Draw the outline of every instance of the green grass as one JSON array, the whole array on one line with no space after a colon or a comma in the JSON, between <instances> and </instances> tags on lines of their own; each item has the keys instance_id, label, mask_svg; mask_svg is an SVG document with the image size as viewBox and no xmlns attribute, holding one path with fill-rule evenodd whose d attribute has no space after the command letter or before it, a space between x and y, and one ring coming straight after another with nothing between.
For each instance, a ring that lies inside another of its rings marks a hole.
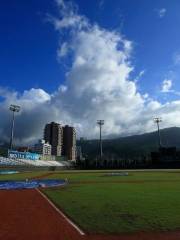
<instances>
[{"instance_id":1,"label":"green grass","mask_svg":"<svg viewBox=\"0 0 180 240\"><path fill-rule=\"evenodd\" d=\"M45 189L43 190L47 196L80 226L87 232L96 233L112 233L116 234L124 232L151 231L163 231L180 229L180 171L154 172L129 172L129 176L118 176L110 177L104 176L104 172L91 171L87 172L69 171L61 171L49 176L48 178L68 178L69 184L65 187L61 188ZM34 172L30 173L23 173L7 176L0 176L0 180L7 179L24 179L26 178L45 174L47 172Z\"/></svg>"},{"instance_id":2,"label":"green grass","mask_svg":"<svg viewBox=\"0 0 180 240\"><path fill-rule=\"evenodd\" d=\"M45 174L49 172L39 171L35 171L33 172L22 172L15 174L4 174L0 175L0 181L3 180L25 180L27 178L32 178L38 176L44 175ZM2 170L3 172L3 169Z\"/></svg>"},{"instance_id":3,"label":"green grass","mask_svg":"<svg viewBox=\"0 0 180 240\"><path fill-rule=\"evenodd\" d=\"M46 189L44 192L79 225L86 231L97 233L116 233L142 231L159 231L174 230L180 228L180 173L156 172L132 172L129 176L123 177L119 176L113 177L102 177L103 173L92 173L60 173L52 176L52 177L63 178L67 177L70 183L67 187L60 189Z\"/></svg>"}]
</instances>

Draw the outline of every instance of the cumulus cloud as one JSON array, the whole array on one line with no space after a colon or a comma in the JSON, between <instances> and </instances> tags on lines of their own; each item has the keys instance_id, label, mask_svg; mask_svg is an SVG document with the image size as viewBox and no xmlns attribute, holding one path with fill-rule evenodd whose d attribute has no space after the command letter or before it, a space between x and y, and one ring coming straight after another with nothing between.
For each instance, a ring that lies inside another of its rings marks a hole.
<instances>
[{"instance_id":1,"label":"cumulus cloud","mask_svg":"<svg viewBox=\"0 0 180 240\"><path fill-rule=\"evenodd\" d=\"M21 111L16 114L15 131L16 140L18 144L25 144L34 141L36 137L42 135L42 124L44 124L44 119L52 119L49 115L50 95L41 89L33 89L33 88L28 91L24 91L23 95L13 91L5 91L4 94L1 90L1 95L6 99L0 103L0 110L3 117L0 120L0 125L1 139L7 142L9 141L10 131L11 117L12 119L11 112L8 110L11 103L21 106Z\"/></svg>"},{"instance_id":2,"label":"cumulus cloud","mask_svg":"<svg viewBox=\"0 0 180 240\"><path fill-rule=\"evenodd\" d=\"M142 94L138 91L136 84L136 78L133 81L130 76L134 68L131 59L133 48L133 42L130 41L120 33L102 28L97 24L91 24L86 17L79 14L77 6L68 1L56 0L59 13L58 17L48 15L48 20L52 23L56 31L63 35L64 30L68 36L68 41L60 43L57 53L60 62L70 53L71 64L66 75L66 80L54 93L50 94L41 89L34 89L26 90L21 94L17 92L4 89L0 89L0 96L4 98L0 103L0 108L1 112L4 117L0 119L0 133L4 140L9 140L9 128L11 117L8 108L12 102L21 106L21 112L17 114L16 123L16 130L15 134L17 143L25 144L34 141L42 135L44 124L51 121L56 121L65 124L69 124L75 126L77 130L78 136L85 136L90 138L94 138L98 136L98 128L96 125L96 119L104 119L105 123L103 130L103 137L135 134L154 130L153 117L161 115L162 119L168 117L167 125L178 124L178 118L174 118L174 114L180 115L180 102L165 103L164 105L150 98L147 92ZM165 90L170 90L169 81L166 85ZM144 70L136 77L139 78L144 74Z\"/></svg>"},{"instance_id":3,"label":"cumulus cloud","mask_svg":"<svg viewBox=\"0 0 180 240\"><path fill-rule=\"evenodd\" d=\"M80 29L84 27L87 27L89 23L86 17L78 14L78 9L77 5L70 1L63 2L65 1L63 0L55 0L56 3L59 9L59 17L58 19L50 15L48 15L49 20L52 21L53 21L54 25L57 30L60 28L66 29L67 28L78 28Z\"/></svg>"},{"instance_id":4,"label":"cumulus cloud","mask_svg":"<svg viewBox=\"0 0 180 240\"><path fill-rule=\"evenodd\" d=\"M91 138L97 134L98 129L95 127L96 119L105 119L106 123L106 127L104 130L104 134L116 134L123 131L132 131L129 126L131 122L141 109L144 103L144 98L137 92L136 85L134 81L129 80L129 76L133 68L130 61L130 58L132 50L132 43L119 33L114 31L109 31L100 27L96 24L82 24L83 19L79 17L77 22L72 31L72 26L69 30L70 38L69 44L65 46L70 50L73 57L72 65L70 70L67 74L67 78L66 85L68 86L68 90L63 93L64 94L57 92L55 98L63 103L69 110L70 117L74 122L78 122L80 125L81 134L88 134ZM63 16L68 16L68 13L61 12L60 20L56 19L53 23L56 29L58 24L58 31L62 32L64 27L57 23L62 21ZM63 46L63 42L59 48L60 50ZM90 127L92 131L87 131ZM127 122L125 127L124 121ZM68 11L72 12L72 9Z\"/></svg>"}]
</instances>

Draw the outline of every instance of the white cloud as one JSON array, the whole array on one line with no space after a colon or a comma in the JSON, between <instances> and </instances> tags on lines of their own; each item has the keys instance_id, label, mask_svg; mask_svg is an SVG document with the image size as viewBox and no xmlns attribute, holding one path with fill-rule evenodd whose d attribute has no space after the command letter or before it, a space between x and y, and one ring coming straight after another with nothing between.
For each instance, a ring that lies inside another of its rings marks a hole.
<instances>
[{"instance_id":1,"label":"white cloud","mask_svg":"<svg viewBox=\"0 0 180 240\"><path fill-rule=\"evenodd\" d=\"M130 42L123 38L120 34L102 29L96 25L84 30L79 31L72 37L71 48L72 46L74 56L71 69L68 74L67 81L68 89L65 94L59 96L64 104L70 109L71 109L70 114L73 121L81 123L81 134L87 134L91 137L95 136L97 130L94 126L96 122L96 119L103 118L106 122L106 128L103 130L105 135L116 134L122 131L130 131L130 128L125 130L121 126L125 120L127 124L133 120L133 116L137 115L143 104L144 100L137 91L135 83L129 80L129 75L133 68L131 65L129 60L131 51L131 46ZM88 131L88 129L92 129L92 131Z\"/></svg>"},{"instance_id":2,"label":"white cloud","mask_svg":"<svg viewBox=\"0 0 180 240\"><path fill-rule=\"evenodd\" d=\"M136 83L143 77L141 76L145 76L144 75L146 71L147 70L141 70L135 78L134 80Z\"/></svg>"},{"instance_id":3,"label":"white cloud","mask_svg":"<svg viewBox=\"0 0 180 240\"><path fill-rule=\"evenodd\" d=\"M77 5L73 4L73 2L69 1L64 2L63 0L55 0L59 9L59 17L58 19L53 17L52 15L48 15L48 19L53 22L55 27L57 30L61 28L61 29L72 28L76 28L76 27L80 29L89 25L87 18L85 16L79 15L77 13L78 9Z\"/></svg>"},{"instance_id":4,"label":"white cloud","mask_svg":"<svg viewBox=\"0 0 180 240\"><path fill-rule=\"evenodd\" d=\"M0 119L0 131L2 132L1 139L7 141L9 140L10 132L11 114L9 110L9 105L13 103L18 105L21 107L21 111L16 115L15 130L15 134L17 143L25 144L34 140L42 135L42 125L46 121L51 119L51 115L49 113L49 109L54 116L53 110L53 106L50 105L51 96L42 89L32 89L25 91L21 94L10 90L3 92L1 91L0 95L5 97L5 101L0 102L0 110L2 114L3 118Z\"/></svg>"},{"instance_id":5,"label":"white cloud","mask_svg":"<svg viewBox=\"0 0 180 240\"><path fill-rule=\"evenodd\" d=\"M173 55L173 59L174 65L180 65L180 53L176 53Z\"/></svg>"},{"instance_id":6,"label":"white cloud","mask_svg":"<svg viewBox=\"0 0 180 240\"><path fill-rule=\"evenodd\" d=\"M63 85L60 85L58 90L61 92L63 92L63 93L67 91L67 86Z\"/></svg>"},{"instance_id":7,"label":"white cloud","mask_svg":"<svg viewBox=\"0 0 180 240\"><path fill-rule=\"evenodd\" d=\"M172 80L170 79L165 79L162 83L162 85L161 92L166 93L174 91L170 88L172 88Z\"/></svg>"},{"instance_id":8,"label":"white cloud","mask_svg":"<svg viewBox=\"0 0 180 240\"><path fill-rule=\"evenodd\" d=\"M166 15L167 10L164 8L160 8L162 9L157 10L158 15L161 19L162 18Z\"/></svg>"},{"instance_id":9,"label":"white cloud","mask_svg":"<svg viewBox=\"0 0 180 240\"><path fill-rule=\"evenodd\" d=\"M0 111L4 117L0 119L0 131L5 141L9 139L9 127L11 118L8 107L12 102L20 105L22 110L18 115L16 119L16 129L15 136L18 143L24 143L31 142L42 136L43 128L45 123L52 121L74 125L77 128L78 136L86 136L92 138L97 137L99 132L96 123L96 119L104 119L103 136L126 135L145 132L155 129L153 121L153 116L160 116L166 120L167 126L180 124L180 118L174 118L175 114L180 117L180 101L162 104L150 98L148 93L139 94L135 81L130 79L130 75L134 68L131 60L131 56L133 49L133 43L118 32L105 29L96 24L90 24L86 17L79 15L77 7L66 1L57 0L60 18L49 17L49 19L54 25L55 29L61 33L66 29L66 33L70 35L67 42L62 44L59 48L58 58L62 61L65 55L70 54L72 62L66 76L67 77L65 83L60 85L58 89L51 95L42 89L33 89L27 90L20 94L16 92L5 89L0 89L0 94L6 99L0 103ZM170 91L172 83L167 80L163 87L164 91ZM143 75L145 71L139 72L139 78Z\"/></svg>"},{"instance_id":10,"label":"white cloud","mask_svg":"<svg viewBox=\"0 0 180 240\"><path fill-rule=\"evenodd\" d=\"M68 47L66 42L63 43L63 45L62 43L60 47L57 51L57 56L60 58L66 56L68 52Z\"/></svg>"}]
</instances>

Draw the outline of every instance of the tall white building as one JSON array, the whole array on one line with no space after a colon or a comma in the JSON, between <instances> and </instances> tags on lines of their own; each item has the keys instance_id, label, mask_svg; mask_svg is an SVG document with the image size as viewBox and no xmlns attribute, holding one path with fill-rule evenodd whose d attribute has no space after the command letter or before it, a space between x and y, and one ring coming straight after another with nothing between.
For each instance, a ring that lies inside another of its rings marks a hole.
<instances>
[{"instance_id":1,"label":"tall white building","mask_svg":"<svg viewBox=\"0 0 180 240\"><path fill-rule=\"evenodd\" d=\"M45 142L45 140L39 140L39 141L38 143L34 145L34 151L39 154L44 155L51 155L51 148L52 148L50 144Z\"/></svg>"}]
</instances>

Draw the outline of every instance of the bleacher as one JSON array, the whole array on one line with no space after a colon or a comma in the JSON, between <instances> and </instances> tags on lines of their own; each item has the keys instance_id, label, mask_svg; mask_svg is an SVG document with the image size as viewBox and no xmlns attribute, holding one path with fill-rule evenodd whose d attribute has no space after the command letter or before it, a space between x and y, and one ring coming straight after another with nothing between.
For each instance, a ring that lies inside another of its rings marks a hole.
<instances>
[{"instance_id":1,"label":"bleacher","mask_svg":"<svg viewBox=\"0 0 180 240\"><path fill-rule=\"evenodd\" d=\"M46 167L53 167L51 166L60 167L69 167L72 165L68 162L62 161L61 162L57 161L53 160L55 161L36 160L20 159L9 158L1 157L0 158L0 166L29 166Z\"/></svg>"}]
</instances>

